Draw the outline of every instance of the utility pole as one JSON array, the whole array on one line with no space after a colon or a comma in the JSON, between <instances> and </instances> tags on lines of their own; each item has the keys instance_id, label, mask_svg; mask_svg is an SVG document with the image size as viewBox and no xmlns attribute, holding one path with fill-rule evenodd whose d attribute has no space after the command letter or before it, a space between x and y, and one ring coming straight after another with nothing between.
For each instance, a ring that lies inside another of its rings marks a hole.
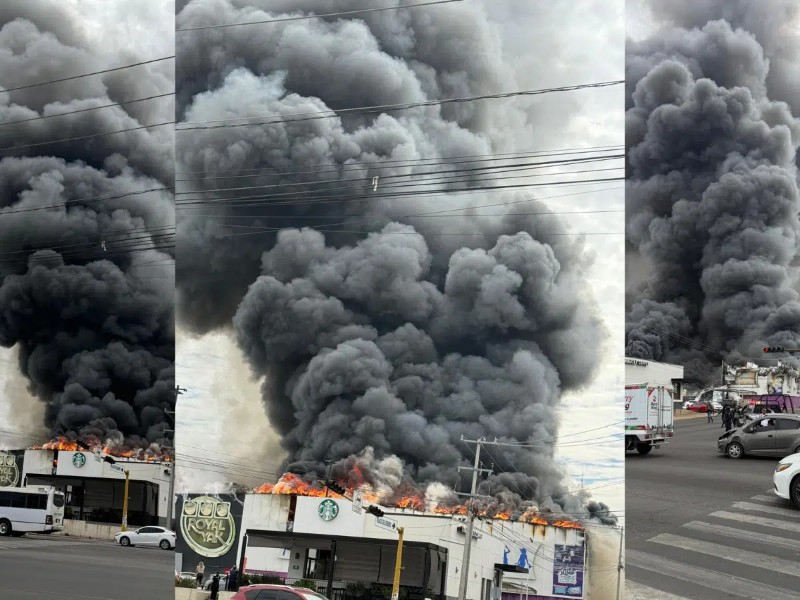
<instances>
[{"instance_id":1,"label":"utility pole","mask_svg":"<svg viewBox=\"0 0 800 600\"><path fill-rule=\"evenodd\" d=\"M399 535L396 558L392 591L391 600L399 600L399 591L402 563L403 542L404 528L400 527L397 530Z\"/></svg>"},{"instance_id":2,"label":"utility pole","mask_svg":"<svg viewBox=\"0 0 800 600\"><path fill-rule=\"evenodd\" d=\"M621 600L621 574L624 567L622 557L623 548L624 532L624 527L620 527L620 543L619 547L618 570L618 575L617 590L616 599Z\"/></svg>"},{"instance_id":3,"label":"utility pole","mask_svg":"<svg viewBox=\"0 0 800 600\"><path fill-rule=\"evenodd\" d=\"M127 526L129 487L129 471L126 469L124 472L125 476L124 495L123 501L122 518L121 531L127 531Z\"/></svg>"},{"instance_id":4,"label":"utility pole","mask_svg":"<svg viewBox=\"0 0 800 600\"><path fill-rule=\"evenodd\" d=\"M173 429L166 429L164 434L171 434L172 442L170 449L172 450L172 459L169 471L169 480L167 506L166 527L171 530L174 517L175 493L176 463L175 432L175 420L176 410L170 411L165 409L164 411L172 420ZM186 389L176 385L175 389L176 409L178 398Z\"/></svg>"},{"instance_id":5,"label":"utility pole","mask_svg":"<svg viewBox=\"0 0 800 600\"><path fill-rule=\"evenodd\" d=\"M488 470L480 468L480 461L481 445L487 441L483 436L477 440L465 440L462 435L461 440L467 443L476 443L474 467L471 469L459 467L459 470L472 470L472 483L468 506L468 517L465 541L462 562L462 569L459 589L458 600L466 600L468 582L468 578L470 567L470 559L474 517L473 504L477 489L478 474L483 471L492 472Z\"/></svg>"}]
</instances>

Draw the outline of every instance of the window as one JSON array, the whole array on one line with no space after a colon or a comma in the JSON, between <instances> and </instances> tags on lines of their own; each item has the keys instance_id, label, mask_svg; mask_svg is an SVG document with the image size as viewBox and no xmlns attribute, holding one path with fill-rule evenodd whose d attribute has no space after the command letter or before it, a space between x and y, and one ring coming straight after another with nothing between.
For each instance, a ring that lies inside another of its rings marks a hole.
<instances>
[{"instance_id":1,"label":"window","mask_svg":"<svg viewBox=\"0 0 800 600\"><path fill-rule=\"evenodd\" d=\"M58 508L59 508L63 507L65 503L65 499L63 494L56 493L53 497L53 505Z\"/></svg>"},{"instance_id":2,"label":"window","mask_svg":"<svg viewBox=\"0 0 800 600\"><path fill-rule=\"evenodd\" d=\"M27 508L32 509L43 510L47 510L47 496L39 494L29 494L27 498Z\"/></svg>"},{"instance_id":3,"label":"window","mask_svg":"<svg viewBox=\"0 0 800 600\"><path fill-rule=\"evenodd\" d=\"M143 527L136 532L142 534L147 534L160 533L160 529L153 527Z\"/></svg>"},{"instance_id":4,"label":"window","mask_svg":"<svg viewBox=\"0 0 800 600\"><path fill-rule=\"evenodd\" d=\"M10 507L12 504L12 499L15 494L11 492L0 492L0 507Z\"/></svg>"},{"instance_id":5,"label":"window","mask_svg":"<svg viewBox=\"0 0 800 600\"><path fill-rule=\"evenodd\" d=\"M784 418L782 419L775 419L776 423L776 430L787 430L791 431L800 429L800 420Z\"/></svg>"}]
</instances>

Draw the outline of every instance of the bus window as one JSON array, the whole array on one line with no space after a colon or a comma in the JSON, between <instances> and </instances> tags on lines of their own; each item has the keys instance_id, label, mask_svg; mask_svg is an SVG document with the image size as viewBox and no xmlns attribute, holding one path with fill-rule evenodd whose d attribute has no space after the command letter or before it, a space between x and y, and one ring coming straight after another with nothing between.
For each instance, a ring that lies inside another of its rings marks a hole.
<instances>
[{"instance_id":1,"label":"bus window","mask_svg":"<svg viewBox=\"0 0 800 600\"><path fill-rule=\"evenodd\" d=\"M60 508L64 506L65 502L63 494L57 493L53 495L53 504L56 508Z\"/></svg>"}]
</instances>

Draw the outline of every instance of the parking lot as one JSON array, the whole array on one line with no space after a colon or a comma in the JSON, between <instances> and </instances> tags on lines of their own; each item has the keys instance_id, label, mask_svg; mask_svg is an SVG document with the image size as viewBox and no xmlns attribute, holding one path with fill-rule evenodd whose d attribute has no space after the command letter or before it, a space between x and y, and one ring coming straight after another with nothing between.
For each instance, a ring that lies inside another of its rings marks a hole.
<instances>
[{"instance_id":1,"label":"parking lot","mask_svg":"<svg viewBox=\"0 0 800 600\"><path fill-rule=\"evenodd\" d=\"M111 542L54 536L27 536L20 538L0 538L0 576L2 597L17 600L172 600L174 596L174 553L156 548L123 548Z\"/></svg>"}]
</instances>

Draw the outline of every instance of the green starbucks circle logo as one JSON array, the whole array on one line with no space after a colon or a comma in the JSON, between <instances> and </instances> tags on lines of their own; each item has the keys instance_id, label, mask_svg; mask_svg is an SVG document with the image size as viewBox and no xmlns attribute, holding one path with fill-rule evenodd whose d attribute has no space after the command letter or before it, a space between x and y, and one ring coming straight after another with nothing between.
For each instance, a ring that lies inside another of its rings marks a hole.
<instances>
[{"instance_id":1,"label":"green starbucks circle logo","mask_svg":"<svg viewBox=\"0 0 800 600\"><path fill-rule=\"evenodd\" d=\"M86 463L86 457L84 453L80 452L76 452L72 458L72 463L75 468L82 468Z\"/></svg>"},{"instance_id":2,"label":"green starbucks circle logo","mask_svg":"<svg viewBox=\"0 0 800 600\"><path fill-rule=\"evenodd\" d=\"M318 508L318 513L321 519L327 522L329 522L336 518L339 512L338 505L334 501L330 499L326 499L321 502Z\"/></svg>"}]
</instances>

